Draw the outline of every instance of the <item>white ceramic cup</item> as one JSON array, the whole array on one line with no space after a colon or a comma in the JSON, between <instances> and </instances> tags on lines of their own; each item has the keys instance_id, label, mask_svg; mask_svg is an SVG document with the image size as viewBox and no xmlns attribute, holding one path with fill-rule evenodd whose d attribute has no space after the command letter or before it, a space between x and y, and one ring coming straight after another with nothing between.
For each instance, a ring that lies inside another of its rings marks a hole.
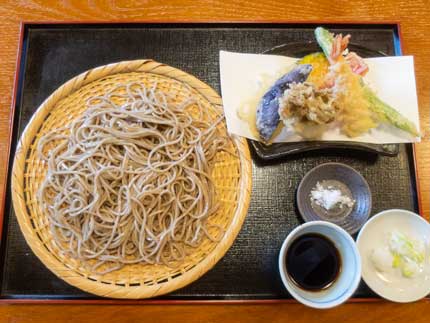
<instances>
[{"instance_id":1,"label":"white ceramic cup","mask_svg":"<svg viewBox=\"0 0 430 323\"><path fill-rule=\"evenodd\" d=\"M334 224L323 221L312 221L301 225L294 229L286 238L281 248L279 258L279 270L282 281L289 293L297 300L305 305L315 308L324 309L334 307L341 304L350 298L357 288L361 278L361 262L359 253L355 243L351 236L342 228ZM339 275L334 283L329 287L320 291L308 291L301 288L294 283L287 273L286 262L286 254L292 242L302 235L311 233L316 233L322 235L332 241L339 252L341 260L341 269Z\"/></svg>"}]
</instances>

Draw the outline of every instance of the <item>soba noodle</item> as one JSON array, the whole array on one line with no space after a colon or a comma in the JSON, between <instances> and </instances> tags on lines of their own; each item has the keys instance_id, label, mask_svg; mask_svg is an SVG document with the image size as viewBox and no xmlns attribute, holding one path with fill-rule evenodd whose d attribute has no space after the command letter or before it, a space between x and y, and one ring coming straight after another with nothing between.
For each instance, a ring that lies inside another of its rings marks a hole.
<instances>
[{"instance_id":1,"label":"soba noodle","mask_svg":"<svg viewBox=\"0 0 430 323\"><path fill-rule=\"evenodd\" d=\"M119 86L103 96L88 99L86 111L66 128L58 129L41 137L38 143L38 151L47 163L48 168L46 176L38 192L38 203L49 218L50 229L57 245L67 254L90 265L92 272L101 274L118 269L127 264L140 263L174 265L184 260L188 247L198 247L205 237L215 241L223 236L222 228L209 224L208 218L216 211L215 188L210 175L211 164L217 152L222 149L226 141L216 126L222 120L213 118L191 97L179 104L152 86L148 88L138 82ZM207 230L213 226L217 228L213 237Z\"/></svg>"}]
</instances>

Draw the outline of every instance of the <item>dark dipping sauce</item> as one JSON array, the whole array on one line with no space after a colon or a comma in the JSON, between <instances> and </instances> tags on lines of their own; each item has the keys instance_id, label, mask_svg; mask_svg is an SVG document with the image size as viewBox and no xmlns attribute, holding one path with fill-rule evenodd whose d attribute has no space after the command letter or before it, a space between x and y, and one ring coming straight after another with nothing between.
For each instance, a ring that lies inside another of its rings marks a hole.
<instances>
[{"instance_id":1,"label":"dark dipping sauce","mask_svg":"<svg viewBox=\"0 0 430 323\"><path fill-rule=\"evenodd\" d=\"M317 291L325 289L331 286L337 278L341 269L341 259L338 251L333 242L319 234L312 233L302 235L293 241L287 251L286 258L286 267L288 274L295 284L303 289L311 291Z\"/></svg>"}]
</instances>

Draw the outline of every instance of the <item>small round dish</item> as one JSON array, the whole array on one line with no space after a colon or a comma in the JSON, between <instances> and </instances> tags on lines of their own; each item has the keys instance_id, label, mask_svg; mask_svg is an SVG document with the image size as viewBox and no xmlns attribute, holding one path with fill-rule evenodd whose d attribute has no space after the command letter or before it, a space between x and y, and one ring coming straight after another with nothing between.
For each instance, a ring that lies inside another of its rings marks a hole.
<instances>
[{"instance_id":1,"label":"small round dish","mask_svg":"<svg viewBox=\"0 0 430 323\"><path fill-rule=\"evenodd\" d=\"M398 209L394 209L381 212L375 215L364 225L359 234L357 240L357 245L361 255L362 267L362 278L373 291L382 297L391 301L404 303L416 301L430 294L430 258L429 254L430 236L430 224L420 216L412 212ZM403 234L423 241L426 246L426 251L424 263L424 270L412 278L403 277L399 269L385 271L381 271L376 268L372 261L371 255L377 248L386 247L387 243L387 236L393 231L397 231Z\"/></svg>"},{"instance_id":2,"label":"small round dish","mask_svg":"<svg viewBox=\"0 0 430 323\"><path fill-rule=\"evenodd\" d=\"M314 308L325 309L331 308L340 305L350 298L356 290L361 279L361 264L360 255L353 239L347 232L338 226L325 221L314 221L300 225L295 228L287 237L283 243L279 255L278 264L281 278L284 285L288 292L297 300L303 304ZM321 235L328 239L333 243L340 255L340 271L338 277L329 288L318 291L311 291L300 288L289 275L286 263L286 259L289 248L296 239L305 234L316 234Z\"/></svg>"},{"instance_id":3,"label":"small round dish","mask_svg":"<svg viewBox=\"0 0 430 323\"><path fill-rule=\"evenodd\" d=\"M304 221L309 222L309 221L324 220L340 226L352 235L358 231L367 220L371 211L372 201L370 189L366 181L361 174L349 166L339 163L325 163L314 168L305 175L298 187L297 194L297 203L298 209ZM343 195L348 197L354 201L353 205L339 204L328 210L316 203L311 197L311 193L316 187L318 182L324 189L332 189L339 190Z\"/></svg>"}]
</instances>

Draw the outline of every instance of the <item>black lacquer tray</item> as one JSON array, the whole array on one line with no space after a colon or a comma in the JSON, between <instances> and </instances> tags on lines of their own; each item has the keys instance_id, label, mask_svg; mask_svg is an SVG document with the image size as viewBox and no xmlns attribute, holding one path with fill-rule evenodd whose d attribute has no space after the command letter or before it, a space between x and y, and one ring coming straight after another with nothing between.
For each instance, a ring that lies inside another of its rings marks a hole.
<instances>
[{"instance_id":1,"label":"black lacquer tray","mask_svg":"<svg viewBox=\"0 0 430 323\"><path fill-rule=\"evenodd\" d=\"M219 92L219 50L226 50L253 53L261 53L278 45L312 40L315 25L307 24L143 24L23 24L19 65L15 93L14 115L11 125L12 132L9 171L13 162L14 150L18 138L37 107L58 87L71 78L84 71L101 65L124 60L150 58L183 70L194 75L210 85ZM162 297L158 301L255 300L287 300L291 298L282 285L277 268L277 258L280 247L287 234L301 222L295 203L296 188L305 173L317 165L327 162L340 162L350 165L361 173L369 183L373 196L372 214L391 208L402 208L417 212L419 207L415 173L413 146L409 144L402 144L396 157L388 157L365 151L337 149L326 149L304 152L272 161L264 161L251 149L253 157L253 181L252 200L246 220L236 241L224 258L210 271L196 282L178 291ZM22 301L54 301L111 302L75 289L52 274L33 254L22 236L11 205L10 179L8 178L3 216L3 226L0 255L0 299L5 302ZM397 25L367 25L327 25L335 32L351 33L355 43L375 51L380 51L388 55L400 55ZM376 297L362 282L354 297L364 300Z\"/></svg>"}]
</instances>

